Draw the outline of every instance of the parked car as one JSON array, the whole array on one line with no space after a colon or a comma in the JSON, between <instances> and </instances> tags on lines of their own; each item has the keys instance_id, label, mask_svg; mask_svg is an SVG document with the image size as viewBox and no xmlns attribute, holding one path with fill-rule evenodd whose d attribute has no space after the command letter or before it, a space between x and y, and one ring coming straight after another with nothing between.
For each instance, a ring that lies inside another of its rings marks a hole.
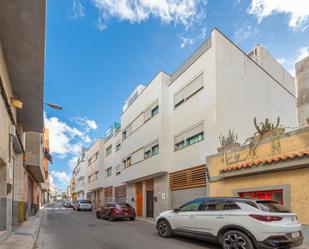
<instances>
[{"instance_id":1,"label":"parked car","mask_svg":"<svg viewBox=\"0 0 309 249\"><path fill-rule=\"evenodd\" d=\"M63 206L66 208L70 208L71 206L71 202L68 200L67 200L63 202Z\"/></svg>"},{"instance_id":2,"label":"parked car","mask_svg":"<svg viewBox=\"0 0 309 249\"><path fill-rule=\"evenodd\" d=\"M161 213L156 219L156 227L160 236L166 238L175 234L193 237L220 243L224 249L232 249L240 248L244 249L263 248L289 248L298 246L303 243L303 238L301 230L301 225L298 221L295 213L292 213L277 202L268 200L259 200L236 198L201 198L188 202L179 208Z\"/></svg>"},{"instance_id":3,"label":"parked car","mask_svg":"<svg viewBox=\"0 0 309 249\"><path fill-rule=\"evenodd\" d=\"M74 202L74 206L73 209L78 211L85 210L91 211L93 207L92 204L93 203L89 200L76 200L78 201Z\"/></svg>"},{"instance_id":4,"label":"parked car","mask_svg":"<svg viewBox=\"0 0 309 249\"><path fill-rule=\"evenodd\" d=\"M126 203L110 203L104 205L99 209L98 209L96 213L96 217L100 219L105 218L109 219L109 221L112 221L116 219L124 219L122 218L130 219L131 221L135 220L136 215L133 207Z\"/></svg>"}]
</instances>

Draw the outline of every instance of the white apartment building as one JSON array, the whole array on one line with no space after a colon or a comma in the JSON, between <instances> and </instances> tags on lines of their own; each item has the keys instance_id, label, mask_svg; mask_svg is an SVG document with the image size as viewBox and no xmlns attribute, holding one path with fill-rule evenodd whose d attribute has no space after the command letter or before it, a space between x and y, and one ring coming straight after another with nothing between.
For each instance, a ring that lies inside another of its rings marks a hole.
<instances>
[{"instance_id":1,"label":"white apartment building","mask_svg":"<svg viewBox=\"0 0 309 249\"><path fill-rule=\"evenodd\" d=\"M87 196L88 198L93 197L95 205L94 208L96 208L101 201L101 191L103 190L104 184L103 186L104 174L104 139L100 139L102 138L96 140L92 146L85 152L85 171L84 171L86 175L85 180L85 185L87 185Z\"/></svg>"},{"instance_id":2,"label":"white apartment building","mask_svg":"<svg viewBox=\"0 0 309 249\"><path fill-rule=\"evenodd\" d=\"M72 176L74 180L74 186L73 191L72 191L76 199L86 199L87 197L87 182L86 180L88 163L87 159L86 154L87 149L84 149L84 147L82 153L80 156L77 161L77 165L75 167L73 171Z\"/></svg>"},{"instance_id":3,"label":"white apartment building","mask_svg":"<svg viewBox=\"0 0 309 249\"><path fill-rule=\"evenodd\" d=\"M206 195L206 176L205 172L206 156L214 154L219 146L219 134L226 134L229 129L233 129L238 134L240 143L255 133L253 122L255 116L259 122L268 118L274 123L279 116L284 127L297 127L295 88L294 78L260 45L247 54L234 44L219 31L215 28L208 39L171 75L161 72L145 87L140 86L134 91L126 102L121 118L121 128L105 139L104 148L105 155L103 164L105 175L103 179L104 195L100 202L126 201L134 207L138 216L154 218L159 212L176 207L191 199Z\"/></svg>"}]
</instances>

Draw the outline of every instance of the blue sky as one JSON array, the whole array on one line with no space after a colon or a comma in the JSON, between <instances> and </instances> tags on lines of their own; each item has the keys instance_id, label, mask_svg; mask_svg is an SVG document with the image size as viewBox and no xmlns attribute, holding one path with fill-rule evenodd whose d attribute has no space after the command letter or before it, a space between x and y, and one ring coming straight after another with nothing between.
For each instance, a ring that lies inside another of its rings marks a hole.
<instances>
[{"instance_id":1,"label":"blue sky","mask_svg":"<svg viewBox=\"0 0 309 249\"><path fill-rule=\"evenodd\" d=\"M242 49L247 52L257 44L264 45L292 74L295 61L307 55L309 43L309 0L303 0L195 0L53 0L47 2L45 92L45 101L61 104L65 108L61 111L45 108L45 124L50 130L50 144L54 162L50 167L58 188L65 189L74 165L74 161L78 155L82 146L89 147L96 137L102 137L105 131L113 122L119 120L124 102L138 83L147 84L161 70L171 74L209 35L212 29L216 26Z\"/></svg>"}]
</instances>

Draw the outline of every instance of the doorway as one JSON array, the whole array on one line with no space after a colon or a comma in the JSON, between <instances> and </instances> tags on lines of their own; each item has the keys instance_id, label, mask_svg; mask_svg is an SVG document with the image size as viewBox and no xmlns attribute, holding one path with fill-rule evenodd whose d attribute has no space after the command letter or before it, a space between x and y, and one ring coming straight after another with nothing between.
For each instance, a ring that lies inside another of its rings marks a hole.
<instances>
[{"instance_id":1,"label":"doorway","mask_svg":"<svg viewBox=\"0 0 309 249\"><path fill-rule=\"evenodd\" d=\"M152 190L153 191L148 191L146 192L147 200L147 217L153 218L154 216L154 191Z\"/></svg>"},{"instance_id":2,"label":"doorway","mask_svg":"<svg viewBox=\"0 0 309 249\"><path fill-rule=\"evenodd\" d=\"M146 181L146 217L153 218L154 216L154 180L152 179Z\"/></svg>"},{"instance_id":3,"label":"doorway","mask_svg":"<svg viewBox=\"0 0 309 249\"><path fill-rule=\"evenodd\" d=\"M143 183L142 182L138 182L135 184L136 192L136 215L139 216L143 216L143 186L142 188Z\"/></svg>"}]
</instances>

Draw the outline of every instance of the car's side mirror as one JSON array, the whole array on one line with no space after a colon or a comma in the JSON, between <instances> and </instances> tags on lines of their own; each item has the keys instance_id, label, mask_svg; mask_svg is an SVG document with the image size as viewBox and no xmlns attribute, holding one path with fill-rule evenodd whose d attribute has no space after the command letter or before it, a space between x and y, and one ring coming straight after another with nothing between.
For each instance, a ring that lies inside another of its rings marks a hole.
<instances>
[{"instance_id":1,"label":"car's side mirror","mask_svg":"<svg viewBox=\"0 0 309 249\"><path fill-rule=\"evenodd\" d=\"M178 208L176 208L175 207L174 212L176 212L176 213L180 211L180 209Z\"/></svg>"}]
</instances>

